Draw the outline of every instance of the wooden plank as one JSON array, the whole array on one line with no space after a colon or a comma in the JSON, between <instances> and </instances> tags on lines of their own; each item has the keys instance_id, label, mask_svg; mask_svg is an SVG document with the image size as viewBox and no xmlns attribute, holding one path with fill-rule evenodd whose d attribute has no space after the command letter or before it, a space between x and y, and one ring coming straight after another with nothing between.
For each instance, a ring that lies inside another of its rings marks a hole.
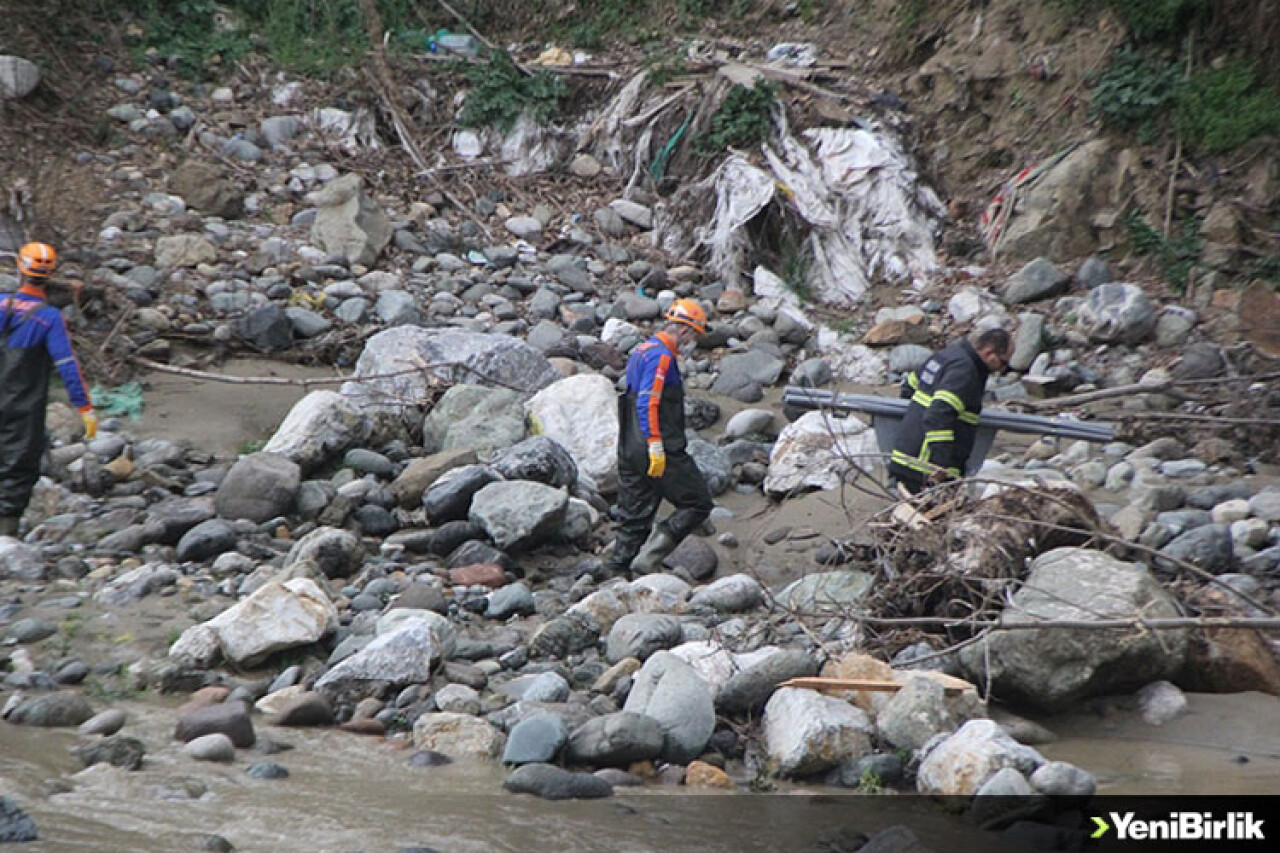
<instances>
[{"instance_id":1,"label":"wooden plank","mask_svg":"<svg viewBox=\"0 0 1280 853\"><path fill-rule=\"evenodd\" d=\"M897 692L903 685L897 682L859 679L847 679L824 677L797 677L782 683L778 686L823 691L841 691L848 690L872 692ZM949 696L957 696L963 692L962 688L946 686L943 691Z\"/></svg>"}]
</instances>

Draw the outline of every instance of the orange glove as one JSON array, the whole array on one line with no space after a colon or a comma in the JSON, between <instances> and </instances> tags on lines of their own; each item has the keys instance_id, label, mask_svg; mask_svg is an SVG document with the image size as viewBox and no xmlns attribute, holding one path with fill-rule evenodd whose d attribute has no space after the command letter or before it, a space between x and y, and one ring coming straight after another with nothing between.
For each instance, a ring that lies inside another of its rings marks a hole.
<instances>
[{"instance_id":1,"label":"orange glove","mask_svg":"<svg viewBox=\"0 0 1280 853\"><path fill-rule=\"evenodd\" d=\"M94 439L97 433L98 423L94 410L91 408L81 412L81 415L84 427L85 439L90 440Z\"/></svg>"},{"instance_id":2,"label":"orange glove","mask_svg":"<svg viewBox=\"0 0 1280 853\"><path fill-rule=\"evenodd\" d=\"M648 442L649 466L647 472L647 476L654 478L660 478L665 474L666 462L665 449L662 440L657 440Z\"/></svg>"}]
</instances>

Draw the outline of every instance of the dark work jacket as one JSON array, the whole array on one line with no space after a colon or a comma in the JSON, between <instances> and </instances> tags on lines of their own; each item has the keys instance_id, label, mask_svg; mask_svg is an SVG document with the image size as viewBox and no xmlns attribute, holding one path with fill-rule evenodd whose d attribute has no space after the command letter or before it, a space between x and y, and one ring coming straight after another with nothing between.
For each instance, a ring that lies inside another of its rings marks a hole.
<instances>
[{"instance_id":1,"label":"dark work jacket","mask_svg":"<svg viewBox=\"0 0 1280 853\"><path fill-rule=\"evenodd\" d=\"M931 355L921 371L909 373L902 385L901 397L911 400L901 425L889 465L890 474L907 482L920 482L939 467L954 476L961 476L973 445L989 370L971 344L963 339Z\"/></svg>"},{"instance_id":2,"label":"dark work jacket","mask_svg":"<svg viewBox=\"0 0 1280 853\"><path fill-rule=\"evenodd\" d=\"M626 372L626 391L619 396L619 459L630 461L633 467L647 465L647 444L652 439L661 440L668 455L685 451L687 444L685 433L683 385L673 345L666 335L658 334L636 347L629 356Z\"/></svg>"}]
</instances>

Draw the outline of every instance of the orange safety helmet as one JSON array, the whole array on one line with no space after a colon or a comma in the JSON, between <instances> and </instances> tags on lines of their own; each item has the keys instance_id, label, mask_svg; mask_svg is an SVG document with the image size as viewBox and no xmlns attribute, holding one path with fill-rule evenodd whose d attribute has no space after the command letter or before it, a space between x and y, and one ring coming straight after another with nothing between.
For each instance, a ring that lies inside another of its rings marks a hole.
<instances>
[{"instance_id":1,"label":"orange safety helmet","mask_svg":"<svg viewBox=\"0 0 1280 853\"><path fill-rule=\"evenodd\" d=\"M664 315L667 320L685 325L691 328L699 334L704 334L708 331L706 311L696 301L686 298L676 300L669 308Z\"/></svg>"},{"instance_id":2,"label":"orange safety helmet","mask_svg":"<svg viewBox=\"0 0 1280 853\"><path fill-rule=\"evenodd\" d=\"M32 242L25 245L20 249L17 258L17 266L20 273L33 278L46 278L52 275L56 267L57 258L55 248L45 243Z\"/></svg>"}]
</instances>

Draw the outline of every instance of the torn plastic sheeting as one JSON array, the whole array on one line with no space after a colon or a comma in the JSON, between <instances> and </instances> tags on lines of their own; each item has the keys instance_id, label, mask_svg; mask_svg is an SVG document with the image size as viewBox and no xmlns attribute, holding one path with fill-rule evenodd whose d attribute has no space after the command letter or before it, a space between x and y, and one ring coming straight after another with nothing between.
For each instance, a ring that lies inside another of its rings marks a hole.
<instances>
[{"instance_id":1,"label":"torn plastic sheeting","mask_svg":"<svg viewBox=\"0 0 1280 853\"><path fill-rule=\"evenodd\" d=\"M714 273L728 280L736 278L745 262L745 257L750 244L742 228L772 201L776 190L773 177L751 164L741 155L734 154L719 167L709 180L715 195L715 211L709 227L699 240L710 247L711 254L709 266Z\"/></svg>"},{"instance_id":2,"label":"torn plastic sheeting","mask_svg":"<svg viewBox=\"0 0 1280 853\"><path fill-rule=\"evenodd\" d=\"M571 145L559 130L549 127L540 127L528 113L522 113L514 126L503 139L500 150L505 172L511 176L520 176L545 172L567 157Z\"/></svg>"},{"instance_id":3,"label":"torn plastic sheeting","mask_svg":"<svg viewBox=\"0 0 1280 853\"><path fill-rule=\"evenodd\" d=\"M343 148L350 153L356 153L363 149L373 150L380 147L377 136L376 122L371 112L362 108L352 112L330 107L313 110L311 117L315 127L321 134L338 138Z\"/></svg>"},{"instance_id":4,"label":"torn plastic sheeting","mask_svg":"<svg viewBox=\"0 0 1280 853\"><path fill-rule=\"evenodd\" d=\"M711 249L710 268L730 281L740 275L749 244L740 229L779 195L810 227L811 281L823 303L847 306L860 301L874 275L919 283L938 267L934 243L936 223L946 214L933 191L921 185L907 157L891 137L859 128L821 128L802 132L803 142L786 133L778 149L764 148L768 169L751 164L740 155L733 155L709 178L717 201L712 223L699 234L700 241Z\"/></svg>"}]
</instances>

